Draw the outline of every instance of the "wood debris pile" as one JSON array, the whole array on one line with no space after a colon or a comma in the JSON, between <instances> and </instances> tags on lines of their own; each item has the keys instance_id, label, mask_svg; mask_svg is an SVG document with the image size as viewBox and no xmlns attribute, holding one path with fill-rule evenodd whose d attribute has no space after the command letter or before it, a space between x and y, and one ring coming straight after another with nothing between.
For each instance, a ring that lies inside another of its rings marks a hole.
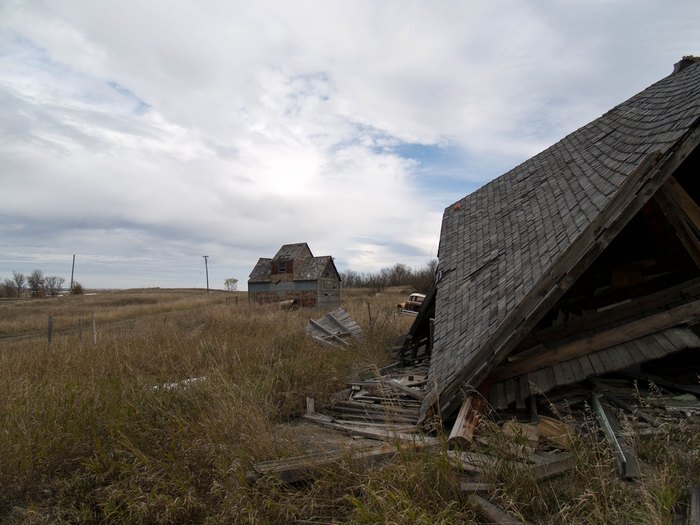
<instances>
[{"instance_id":1,"label":"wood debris pile","mask_svg":"<svg viewBox=\"0 0 700 525\"><path fill-rule=\"evenodd\" d=\"M349 347L354 342L364 341L364 336L363 331L357 323L342 307L339 307L316 320L309 319L309 324L307 328L307 333L315 340L325 345L336 347Z\"/></svg>"},{"instance_id":2,"label":"wood debris pile","mask_svg":"<svg viewBox=\"0 0 700 525\"><path fill-rule=\"evenodd\" d=\"M347 389L338 395L335 401L325 410L328 414L340 420L352 422L396 423L416 425L418 418L420 406L425 393L427 369L427 365L419 365L408 368L395 368L377 378L373 378L352 382Z\"/></svg>"}]
</instances>

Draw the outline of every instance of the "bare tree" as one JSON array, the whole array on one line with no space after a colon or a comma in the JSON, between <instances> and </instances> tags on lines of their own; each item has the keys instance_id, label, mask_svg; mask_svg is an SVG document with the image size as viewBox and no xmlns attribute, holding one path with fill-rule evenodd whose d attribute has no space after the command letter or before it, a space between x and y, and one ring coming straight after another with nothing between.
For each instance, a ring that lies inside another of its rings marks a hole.
<instances>
[{"instance_id":1,"label":"bare tree","mask_svg":"<svg viewBox=\"0 0 700 525\"><path fill-rule=\"evenodd\" d=\"M225 280L225 289L230 292L231 291L236 291L237 287L238 279L234 278L228 278L226 279Z\"/></svg>"},{"instance_id":2,"label":"bare tree","mask_svg":"<svg viewBox=\"0 0 700 525\"><path fill-rule=\"evenodd\" d=\"M59 294L64 283L65 283L65 279L61 277L55 276L45 276L44 283L45 293L50 296L55 296Z\"/></svg>"},{"instance_id":3,"label":"bare tree","mask_svg":"<svg viewBox=\"0 0 700 525\"><path fill-rule=\"evenodd\" d=\"M38 297L44 295L44 287L45 279L42 270L38 269L34 269L32 273L27 277L27 282L31 296L34 297Z\"/></svg>"},{"instance_id":4,"label":"bare tree","mask_svg":"<svg viewBox=\"0 0 700 525\"><path fill-rule=\"evenodd\" d=\"M348 269L343 272L340 272L340 277L344 287L347 288L352 288L359 287L362 283L362 279L360 275L355 270Z\"/></svg>"},{"instance_id":5,"label":"bare tree","mask_svg":"<svg viewBox=\"0 0 700 525\"><path fill-rule=\"evenodd\" d=\"M425 267L412 273L410 279L410 283L414 290L421 293L427 293L434 282L438 263L438 259L428 260Z\"/></svg>"},{"instance_id":6,"label":"bare tree","mask_svg":"<svg viewBox=\"0 0 700 525\"><path fill-rule=\"evenodd\" d=\"M21 297L23 291L24 291L26 283L26 279L24 274L20 272L13 271L12 285L13 284L16 297Z\"/></svg>"},{"instance_id":7,"label":"bare tree","mask_svg":"<svg viewBox=\"0 0 700 525\"><path fill-rule=\"evenodd\" d=\"M402 263L397 263L388 270L388 277L390 286L397 286L407 284L408 280L412 273L410 268L406 265Z\"/></svg>"},{"instance_id":8,"label":"bare tree","mask_svg":"<svg viewBox=\"0 0 700 525\"><path fill-rule=\"evenodd\" d=\"M14 297L14 284L12 280L6 278L0 286L0 297Z\"/></svg>"}]
</instances>

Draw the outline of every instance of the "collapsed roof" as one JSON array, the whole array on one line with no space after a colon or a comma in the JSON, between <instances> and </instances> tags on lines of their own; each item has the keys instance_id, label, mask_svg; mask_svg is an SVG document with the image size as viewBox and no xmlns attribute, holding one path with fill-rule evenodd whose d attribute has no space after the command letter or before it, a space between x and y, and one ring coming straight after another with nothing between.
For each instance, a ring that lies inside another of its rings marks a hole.
<instances>
[{"instance_id":1,"label":"collapsed roof","mask_svg":"<svg viewBox=\"0 0 700 525\"><path fill-rule=\"evenodd\" d=\"M658 338L669 353L700 344L700 339L685 327L700 318L700 215L700 180L698 168L700 133L700 61L686 56L671 74L445 210L441 230L437 284L425 306L434 308L434 325L426 348L430 356L429 378L432 387L423 401L420 419L436 414L449 418L462 403L465 389L477 389L497 403L520 401L533 389L545 389L661 356ZM417 317L407 345L415 344L426 332L431 313Z\"/></svg>"}]
</instances>

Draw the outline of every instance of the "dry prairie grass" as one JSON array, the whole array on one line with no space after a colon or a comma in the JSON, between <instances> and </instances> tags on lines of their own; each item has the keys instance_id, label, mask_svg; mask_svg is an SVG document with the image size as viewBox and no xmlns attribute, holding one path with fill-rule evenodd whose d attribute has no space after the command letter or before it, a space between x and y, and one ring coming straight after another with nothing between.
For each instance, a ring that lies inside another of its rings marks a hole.
<instances>
[{"instance_id":1,"label":"dry prairie grass","mask_svg":"<svg viewBox=\"0 0 700 525\"><path fill-rule=\"evenodd\" d=\"M389 342L407 330L413 318L395 314L395 305L408 291L394 290L374 297L357 290L344 295L344 306L365 330L367 341L350 352L316 346L304 333L308 318L321 315L311 309L289 312L225 300L225 296L161 291L105 294L60 304L68 320L93 310L98 320L131 319L127 324L99 322L97 344L72 334L56 338L49 349L44 338L0 342L0 523L25 523L476 523L475 513L460 490L457 472L449 465L445 447L419 453L405 453L383 468L364 473L349 459L339 461L313 482L291 488L270 477L251 485L245 475L255 461L300 455L309 450L284 424L304 412L304 396L314 395L319 405L344 386L349 377L370 373L390 361ZM559 479L541 484L514 470L507 448L490 450L502 458L492 475L501 505L534 523L668 523L686 502L685 487L699 483L700 461L695 455L677 453L679 439L685 449L698 449L698 438L691 428L667 428L662 434L639 441L640 450L648 468L640 484L619 481L608 448L593 436L576 442L577 468ZM58 303L32 300L23 311L43 320ZM496 428L483 427L495 436L491 443L506 443ZM204 377L172 388L163 385ZM29 318L22 327L34 326Z\"/></svg>"},{"instance_id":2,"label":"dry prairie grass","mask_svg":"<svg viewBox=\"0 0 700 525\"><path fill-rule=\"evenodd\" d=\"M57 337L49 348L44 338L0 343L0 471L0 521L33 523L66 522L104 522L169 523L196 521L220 514L226 502L245 487L243 474L253 461L301 453L287 436L276 434L275 425L302 413L305 396L314 394L320 401L344 386L352 370L377 368L387 362L386 341L405 330L407 321L382 310L389 299L381 297L370 307L375 310L371 324L363 295L347 302L367 328L368 341L351 352L333 351L313 344L304 332L308 317L320 314L311 310L287 312L202 294L204 298L151 292L147 294L106 294L84 298L59 305L66 320L95 310L99 332L96 346L87 337L80 342L76 335ZM36 301L21 304L21 310L41 319L58 306L56 301ZM176 388L162 388L166 384L203 377L207 379ZM133 318L128 325L105 325L105 320ZM32 329L35 320L22 321L23 330Z\"/></svg>"},{"instance_id":3,"label":"dry prairie grass","mask_svg":"<svg viewBox=\"0 0 700 525\"><path fill-rule=\"evenodd\" d=\"M48 316L52 316L55 331L76 330L80 320L87 322L94 314L98 323L116 322L169 312L175 312L224 302L238 295L240 301L245 301L245 293L236 293L214 292L209 295L196 290L150 290L146 289L99 293L94 295L68 295L60 297L10 299L0 301L0 337L20 336L26 334L46 332Z\"/></svg>"}]
</instances>

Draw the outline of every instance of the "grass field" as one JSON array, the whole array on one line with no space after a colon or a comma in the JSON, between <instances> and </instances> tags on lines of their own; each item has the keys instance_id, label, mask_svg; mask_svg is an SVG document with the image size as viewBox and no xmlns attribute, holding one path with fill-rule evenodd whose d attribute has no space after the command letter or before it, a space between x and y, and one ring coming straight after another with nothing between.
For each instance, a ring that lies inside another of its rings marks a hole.
<instances>
[{"instance_id":1,"label":"grass field","mask_svg":"<svg viewBox=\"0 0 700 525\"><path fill-rule=\"evenodd\" d=\"M346 292L343 305L365 330L367 341L350 351L319 347L304 334L307 321L319 313L312 310L285 311L246 304L245 294L219 292L208 294L193 290L137 290L0 303L0 523L476 523L475 513L459 489L458 473L449 466L444 447L421 453L404 453L383 468L363 472L349 460L340 460L313 482L291 488L270 477L251 484L245 476L254 462L308 453L308 440L301 439L292 423L304 411L305 396L313 395L320 406L351 377L371 375L393 358L388 351L394 338L406 332L413 318L396 314L395 305L409 290L397 290L373 297L360 290ZM540 484L509 468L507 447L495 453L504 459L491 474L498 487L498 503L533 523L670 523L686 503L687 486L700 483L697 432L681 426L638 442L646 467L643 479L635 485L618 479L610 451L592 434L576 441L577 467L565 476ZM483 426L491 445L505 442L495 424ZM49 314L57 331L49 347L45 333ZM94 314L98 342L94 343L86 325ZM170 389L162 386L194 378L205 378ZM86 323L82 341L76 329L81 318Z\"/></svg>"}]
</instances>

